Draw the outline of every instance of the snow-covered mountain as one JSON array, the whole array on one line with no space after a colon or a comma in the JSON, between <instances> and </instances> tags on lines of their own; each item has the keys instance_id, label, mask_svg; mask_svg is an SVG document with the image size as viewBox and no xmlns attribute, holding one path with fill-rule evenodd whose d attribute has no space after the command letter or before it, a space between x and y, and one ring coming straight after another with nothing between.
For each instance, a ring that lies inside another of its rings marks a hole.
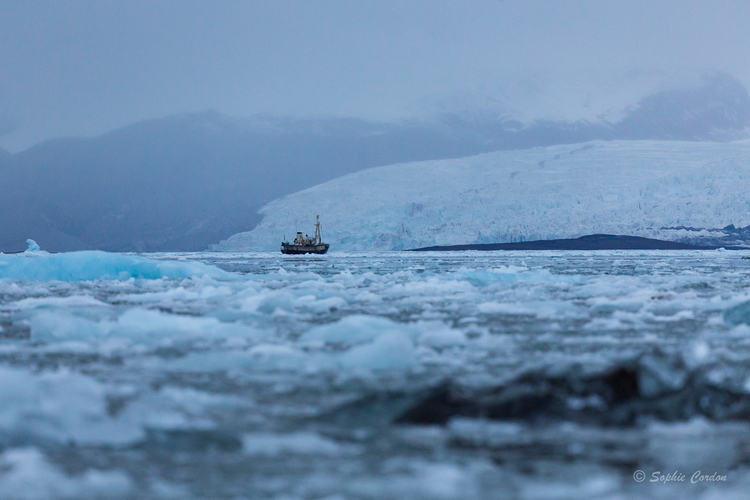
<instances>
[{"instance_id":1,"label":"snow-covered mountain","mask_svg":"<svg viewBox=\"0 0 750 500\"><path fill-rule=\"evenodd\" d=\"M456 159L489 152L578 143L595 140L647 140L724 141L750 137L750 97L742 83L728 75L718 74L705 77L691 85L664 89L642 95L645 90L638 85L615 100L592 103L592 113L576 114L580 106L563 113L538 114L539 107L529 105L535 93L518 100L528 113L506 114L489 110L472 112L446 111L431 118L384 123L344 118L320 118L300 119L264 117L240 119L209 112L168 117L134 124L94 138L53 139L12 155L0 149L0 251L23 250L27 238L34 239L51 252L95 248L113 251L199 250L239 232L251 230L260 219L256 211L272 200L366 168L418 161ZM564 95L558 95L549 102L565 103ZM482 235L496 234L494 229L482 229ZM377 247L389 248L389 239ZM599 113L610 108L617 113Z\"/></svg>"},{"instance_id":2,"label":"snow-covered mountain","mask_svg":"<svg viewBox=\"0 0 750 500\"><path fill-rule=\"evenodd\" d=\"M283 237L291 238L297 229L312 234L315 215L321 214L323 239L336 251L387 250L439 245L520 241L575 237L596 233L633 235L696 243L726 244L750 242L749 232L740 228L750 225L750 139L728 143L661 141L600 141L484 154L460 159L416 162L366 169L273 201L261 209L262 222L250 232L239 233L213 247L217 250L277 250Z\"/></svg>"}]
</instances>

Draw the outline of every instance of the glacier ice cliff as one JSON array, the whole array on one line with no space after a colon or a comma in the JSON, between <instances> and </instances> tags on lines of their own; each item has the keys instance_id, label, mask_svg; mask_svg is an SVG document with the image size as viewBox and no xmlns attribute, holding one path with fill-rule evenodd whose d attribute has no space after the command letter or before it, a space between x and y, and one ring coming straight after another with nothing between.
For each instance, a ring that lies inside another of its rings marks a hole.
<instances>
[{"instance_id":1,"label":"glacier ice cliff","mask_svg":"<svg viewBox=\"0 0 750 500\"><path fill-rule=\"evenodd\" d=\"M514 104L512 109L459 107L446 109L438 114L392 122L379 122L350 118L230 117L214 112L192 113L139 122L92 138L52 139L12 155L0 148L0 251L21 251L25 237L32 237L49 251L98 250L123 252L197 251L237 233L253 229L259 221L258 209L275 199L345 175L370 168L407 162L461 158L488 152L580 143L595 140L648 140L731 141L750 137L750 96L741 82L727 74L712 74L678 85L627 85L591 103L589 95L583 108L575 106L560 81L554 85L562 94L549 99L517 89L507 94ZM573 106L560 116L555 108Z\"/></svg>"},{"instance_id":2,"label":"glacier ice cliff","mask_svg":"<svg viewBox=\"0 0 750 500\"><path fill-rule=\"evenodd\" d=\"M246 250L277 251L282 238L298 230L311 232L316 214L321 214L323 239L336 251L396 250L437 245L525 241L541 239L571 238L594 233L633 235L699 244L750 244L750 199L750 140L725 143L665 141L596 141L573 145L562 145L514 151L503 151L456 159L406 163L368 169L350 174L270 202L259 211L263 219L253 231L236 234L211 249L226 251Z\"/></svg>"}]
</instances>

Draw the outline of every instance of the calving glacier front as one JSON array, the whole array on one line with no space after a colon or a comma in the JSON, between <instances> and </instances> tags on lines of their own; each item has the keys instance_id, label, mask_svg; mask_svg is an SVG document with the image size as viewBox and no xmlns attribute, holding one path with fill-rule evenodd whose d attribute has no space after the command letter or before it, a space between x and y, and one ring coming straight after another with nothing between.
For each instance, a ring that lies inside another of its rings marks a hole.
<instances>
[{"instance_id":1,"label":"calving glacier front","mask_svg":"<svg viewBox=\"0 0 750 500\"><path fill-rule=\"evenodd\" d=\"M750 140L727 143L660 141L610 141L491 153L458 159L409 163L373 168L345 176L274 201L261 209L263 220L253 231L237 234L213 247L217 250L252 250L275 251L288 228L308 224L317 212L325 215L332 251L386 250L469 243L507 242L576 237L597 233L623 234L697 243L741 244L750 242L750 232L731 228L750 225Z\"/></svg>"}]
</instances>

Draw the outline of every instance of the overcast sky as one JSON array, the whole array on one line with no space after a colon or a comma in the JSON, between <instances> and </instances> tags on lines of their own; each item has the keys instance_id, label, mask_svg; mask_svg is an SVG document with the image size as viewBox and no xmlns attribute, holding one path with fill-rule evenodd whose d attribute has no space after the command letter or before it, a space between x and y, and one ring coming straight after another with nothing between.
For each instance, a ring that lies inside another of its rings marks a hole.
<instances>
[{"instance_id":1,"label":"overcast sky","mask_svg":"<svg viewBox=\"0 0 750 500\"><path fill-rule=\"evenodd\" d=\"M132 0L114 1L0 0L0 145L14 153L46 138L97 134L143 119L209 109L232 115L350 116L388 120L429 115L445 108L496 106L529 119L551 108L568 118L593 101L596 113L607 108L607 95L626 102L651 84L707 71L725 71L750 86L750 1L627 0L623 1L384 1L244 1Z\"/></svg>"}]
</instances>

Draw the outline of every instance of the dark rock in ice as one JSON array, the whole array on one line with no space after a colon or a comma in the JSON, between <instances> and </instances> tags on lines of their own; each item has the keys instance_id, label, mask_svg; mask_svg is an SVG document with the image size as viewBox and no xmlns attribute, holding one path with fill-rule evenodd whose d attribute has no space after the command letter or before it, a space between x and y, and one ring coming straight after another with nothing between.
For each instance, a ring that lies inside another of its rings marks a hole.
<instances>
[{"instance_id":1,"label":"dark rock in ice","mask_svg":"<svg viewBox=\"0 0 750 500\"><path fill-rule=\"evenodd\" d=\"M698 415L715 421L750 419L750 397L735 380L719 385L709 377L706 369L687 370L680 357L644 356L637 360L614 366L600 373L582 375L577 367L570 367L564 375L550 375L539 372L526 373L501 386L468 390L452 383L442 385L427 394L395 419L395 423L425 425L445 424L453 417L481 418L504 421L519 421L542 424L557 421L569 421L591 425L616 426L633 426L645 419L665 421L684 421Z\"/></svg>"},{"instance_id":2,"label":"dark rock in ice","mask_svg":"<svg viewBox=\"0 0 750 500\"><path fill-rule=\"evenodd\" d=\"M474 417L479 415L481 409L470 400L459 397L454 394L450 385L443 385L436 389L424 399L420 401L396 419L396 423L409 423L425 425L445 424L451 418L458 415Z\"/></svg>"}]
</instances>

